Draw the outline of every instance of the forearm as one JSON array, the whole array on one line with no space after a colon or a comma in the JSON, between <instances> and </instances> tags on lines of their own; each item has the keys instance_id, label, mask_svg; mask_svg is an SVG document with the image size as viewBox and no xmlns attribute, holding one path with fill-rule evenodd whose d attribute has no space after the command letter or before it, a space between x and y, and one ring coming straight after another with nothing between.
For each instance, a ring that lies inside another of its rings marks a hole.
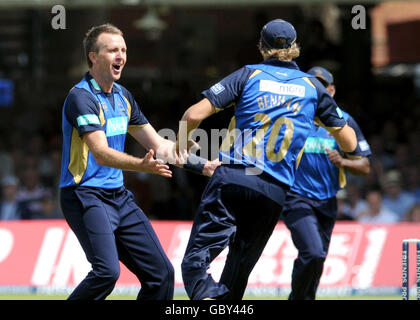
<instances>
[{"instance_id":1,"label":"forearm","mask_svg":"<svg viewBox=\"0 0 420 320\"><path fill-rule=\"evenodd\" d=\"M145 172L160 175L168 178L172 177L172 173L167 165L158 160L154 159L154 152L151 148L143 158L137 158L111 148L101 148L98 152L98 150L95 151L95 155L98 163L104 166L108 166L124 170L131 171Z\"/></svg>"},{"instance_id":2,"label":"forearm","mask_svg":"<svg viewBox=\"0 0 420 320\"><path fill-rule=\"evenodd\" d=\"M128 171L141 171L143 160L142 158L138 158L112 148L106 147L108 148L103 148L96 150L92 153L96 161L99 165L104 166L111 167Z\"/></svg>"},{"instance_id":3,"label":"forearm","mask_svg":"<svg viewBox=\"0 0 420 320\"><path fill-rule=\"evenodd\" d=\"M190 113L191 113L189 108L184 114L180 122L179 126L179 130L177 136L177 149L180 150L184 150L188 149L188 140L189 142L191 136L195 129L197 129L202 121L203 120L196 119L191 117Z\"/></svg>"},{"instance_id":4,"label":"forearm","mask_svg":"<svg viewBox=\"0 0 420 320\"><path fill-rule=\"evenodd\" d=\"M354 129L349 126L346 124L345 126L338 130L332 133L337 142L338 143L341 150L349 153L354 151L357 145L357 140L356 135Z\"/></svg>"},{"instance_id":5,"label":"forearm","mask_svg":"<svg viewBox=\"0 0 420 320\"><path fill-rule=\"evenodd\" d=\"M158 144L152 147L152 148L156 153L156 157L163 160L168 163L179 167L182 167L183 163L183 160L177 155L176 150L175 144L173 141L166 139L163 138L159 139Z\"/></svg>"},{"instance_id":6,"label":"forearm","mask_svg":"<svg viewBox=\"0 0 420 320\"><path fill-rule=\"evenodd\" d=\"M173 151L175 150L175 144L174 142L164 139L162 139L166 141L162 143L162 150L166 150L170 155L169 159L171 164L180 167L197 174L201 174L207 176L211 176L216 168L221 164L218 159L211 161L201 157L196 156L195 154L191 153L191 141L188 141L188 148L189 152L185 151L182 154L182 156ZM168 159L168 157L163 157L163 159Z\"/></svg>"},{"instance_id":7,"label":"forearm","mask_svg":"<svg viewBox=\"0 0 420 320\"><path fill-rule=\"evenodd\" d=\"M185 150L187 147L188 140L189 140L191 135L194 131L199 126L202 121L215 113L216 109L207 98L202 99L202 100L188 108L183 115L181 120L177 138L177 148Z\"/></svg>"},{"instance_id":8,"label":"forearm","mask_svg":"<svg viewBox=\"0 0 420 320\"><path fill-rule=\"evenodd\" d=\"M147 125L130 131L130 134L144 147L149 150L153 150L156 154L156 158L173 165L183 168L187 161L188 156L187 151L191 149L191 145L197 144L187 140L187 148L182 150L184 152L177 152L176 144L172 141L164 138L158 134L150 124ZM211 175L217 163L208 161L202 158L199 163L204 163L204 169L200 170L195 170L196 173L207 175Z\"/></svg>"},{"instance_id":9,"label":"forearm","mask_svg":"<svg viewBox=\"0 0 420 320\"><path fill-rule=\"evenodd\" d=\"M150 149L143 158L138 158L117 150L113 148L109 147L104 131L100 130L95 130L83 134L82 139L86 144L89 151L99 165L125 170L146 172L161 175L165 177L171 177L172 173L167 165L164 164L160 161L154 159L155 151Z\"/></svg>"},{"instance_id":10,"label":"forearm","mask_svg":"<svg viewBox=\"0 0 420 320\"><path fill-rule=\"evenodd\" d=\"M342 162L342 167L343 167L352 174L358 176L366 176L370 171L370 166L369 161L368 159L363 157L364 158L354 159L350 159L344 158Z\"/></svg>"}]
</instances>

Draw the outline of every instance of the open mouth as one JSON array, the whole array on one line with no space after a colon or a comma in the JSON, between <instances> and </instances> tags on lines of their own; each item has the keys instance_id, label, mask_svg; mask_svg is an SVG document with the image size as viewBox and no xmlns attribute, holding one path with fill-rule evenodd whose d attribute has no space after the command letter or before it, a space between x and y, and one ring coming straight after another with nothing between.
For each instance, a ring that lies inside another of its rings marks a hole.
<instances>
[{"instance_id":1,"label":"open mouth","mask_svg":"<svg viewBox=\"0 0 420 320\"><path fill-rule=\"evenodd\" d=\"M113 64L112 66L114 70L119 72L121 70L122 66L123 65Z\"/></svg>"}]
</instances>

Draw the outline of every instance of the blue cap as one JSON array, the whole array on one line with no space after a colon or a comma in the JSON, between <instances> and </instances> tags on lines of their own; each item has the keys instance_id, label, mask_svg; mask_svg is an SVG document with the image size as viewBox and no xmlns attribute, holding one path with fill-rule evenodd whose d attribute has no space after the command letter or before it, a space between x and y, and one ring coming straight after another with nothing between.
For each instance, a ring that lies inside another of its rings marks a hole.
<instances>
[{"instance_id":1,"label":"blue cap","mask_svg":"<svg viewBox=\"0 0 420 320\"><path fill-rule=\"evenodd\" d=\"M296 40L297 35L293 25L286 21L281 19L276 19L269 22L262 28L261 33L261 38L262 46L266 48L273 49L283 49L290 48Z\"/></svg>"},{"instance_id":2,"label":"blue cap","mask_svg":"<svg viewBox=\"0 0 420 320\"><path fill-rule=\"evenodd\" d=\"M308 70L307 73L312 75L323 80L324 81L328 84L333 84L334 80L333 76L329 71L324 68L319 66L315 66Z\"/></svg>"}]
</instances>

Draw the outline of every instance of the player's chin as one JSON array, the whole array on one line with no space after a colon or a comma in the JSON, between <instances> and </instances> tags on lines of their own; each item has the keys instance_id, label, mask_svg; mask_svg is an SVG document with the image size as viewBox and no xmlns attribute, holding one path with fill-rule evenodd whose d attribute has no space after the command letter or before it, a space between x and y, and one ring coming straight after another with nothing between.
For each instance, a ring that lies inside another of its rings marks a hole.
<instances>
[{"instance_id":1,"label":"player's chin","mask_svg":"<svg viewBox=\"0 0 420 320\"><path fill-rule=\"evenodd\" d=\"M117 73L113 72L112 75L113 80L116 81L120 79L121 77L121 72Z\"/></svg>"},{"instance_id":2,"label":"player's chin","mask_svg":"<svg viewBox=\"0 0 420 320\"><path fill-rule=\"evenodd\" d=\"M120 79L122 72L123 68L122 67L118 70L117 70L113 68L111 72L112 77L114 81L116 81Z\"/></svg>"}]
</instances>

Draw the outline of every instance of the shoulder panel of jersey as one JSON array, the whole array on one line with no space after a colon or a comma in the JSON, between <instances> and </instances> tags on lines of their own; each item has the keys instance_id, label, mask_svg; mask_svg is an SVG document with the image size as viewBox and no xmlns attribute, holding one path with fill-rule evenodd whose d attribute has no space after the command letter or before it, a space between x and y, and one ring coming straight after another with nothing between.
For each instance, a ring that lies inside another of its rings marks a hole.
<instances>
[{"instance_id":1,"label":"shoulder panel of jersey","mask_svg":"<svg viewBox=\"0 0 420 320\"><path fill-rule=\"evenodd\" d=\"M216 112L235 105L237 101L240 97L247 82L254 70L244 67L242 67L227 76L209 88L203 91L202 95L209 100L216 109Z\"/></svg>"},{"instance_id":2,"label":"shoulder panel of jersey","mask_svg":"<svg viewBox=\"0 0 420 320\"><path fill-rule=\"evenodd\" d=\"M106 121L103 109L101 105L97 99L96 100L95 95L92 91L90 87L88 82L87 82L86 78L83 78L79 83L74 86L74 88L77 88L82 89L89 93L93 98L98 106L99 110L99 117L101 126L104 126L106 122Z\"/></svg>"}]
</instances>

